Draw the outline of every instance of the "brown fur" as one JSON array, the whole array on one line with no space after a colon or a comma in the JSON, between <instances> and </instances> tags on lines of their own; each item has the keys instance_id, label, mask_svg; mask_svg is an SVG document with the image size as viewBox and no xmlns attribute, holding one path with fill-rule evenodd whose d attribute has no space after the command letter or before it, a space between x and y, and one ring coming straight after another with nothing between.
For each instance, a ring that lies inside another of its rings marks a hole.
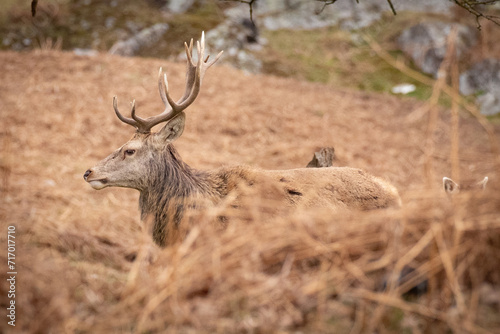
<instances>
[{"instance_id":1,"label":"brown fur","mask_svg":"<svg viewBox=\"0 0 500 334\"><path fill-rule=\"evenodd\" d=\"M347 167L303 168L288 170L264 170L243 166L227 167L209 172L211 175L212 185L222 197L235 190L242 184L258 188L267 187L267 191L273 191L277 197L283 200L285 205L308 207L328 207L336 209L342 208L358 210L367 210L397 206L401 205L397 190L391 185L380 179L372 176L361 170Z\"/></svg>"}]
</instances>

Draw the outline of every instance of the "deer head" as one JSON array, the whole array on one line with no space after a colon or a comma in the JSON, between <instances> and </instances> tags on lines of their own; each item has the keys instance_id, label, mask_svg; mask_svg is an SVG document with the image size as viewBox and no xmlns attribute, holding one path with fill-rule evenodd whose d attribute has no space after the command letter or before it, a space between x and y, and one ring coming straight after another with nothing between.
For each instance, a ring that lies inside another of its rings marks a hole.
<instances>
[{"instance_id":1,"label":"deer head","mask_svg":"<svg viewBox=\"0 0 500 334\"><path fill-rule=\"evenodd\" d=\"M192 38L189 45L185 42L185 47L187 59L187 65L184 94L176 103L169 94L168 82L166 74L162 75L162 69L160 68L158 80L158 86L161 98L166 108L161 114L143 119L135 114L135 99L132 103L131 112L131 118L124 117L118 109L116 95L113 99L113 107L118 118L123 122L136 128L136 134L126 143L92 168L87 170L84 175L84 179L95 189L100 189L111 186L132 188L142 191L152 184L151 173L160 170L184 166L171 143L181 136L184 128L185 120L184 110L193 103L200 91L202 81L205 73L220 57L222 52L217 55L215 59L209 62L209 56L205 57L205 42L204 33L202 33L201 42L197 41L197 52L198 58L195 63L192 58L193 44ZM165 126L159 131L151 134L151 128L162 122L166 122Z\"/></svg>"},{"instance_id":2,"label":"deer head","mask_svg":"<svg viewBox=\"0 0 500 334\"><path fill-rule=\"evenodd\" d=\"M446 193L449 194L455 194L459 192L460 192L461 188L459 185L450 178L446 177L443 177L443 187ZM489 179L490 178L486 177L483 180L465 188L464 190L482 190L486 189L486 185Z\"/></svg>"}]
</instances>

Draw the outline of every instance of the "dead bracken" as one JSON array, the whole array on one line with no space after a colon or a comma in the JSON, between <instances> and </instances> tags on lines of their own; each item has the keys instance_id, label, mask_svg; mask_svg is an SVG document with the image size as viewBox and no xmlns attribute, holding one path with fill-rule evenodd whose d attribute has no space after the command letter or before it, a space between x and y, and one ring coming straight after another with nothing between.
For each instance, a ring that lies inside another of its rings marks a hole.
<instances>
[{"instance_id":1,"label":"dead bracken","mask_svg":"<svg viewBox=\"0 0 500 334\"><path fill-rule=\"evenodd\" d=\"M7 124L0 130L1 230L15 224L18 279L16 283L16 328L23 332L138 333L194 332L198 333L277 332L329 333L420 332L499 332L498 287L500 283L500 194L497 156L492 152L488 135L474 116L459 117L459 179L451 171L449 138L452 134L448 110L439 109L431 154L423 148L428 128L427 116L408 122L407 116L423 106L423 102L328 87L322 85L268 76L245 76L241 72L221 66L212 68L204 80L203 94L190 107L186 131L176 144L187 164L214 169L227 164L246 164L267 169L304 167L317 147L335 146L335 166L353 166L389 180L400 190L403 208L349 213L299 208L265 220L265 212L274 210L275 202L255 196L234 209L231 203L191 215L185 235L164 248L156 247L147 228L141 224L137 206L139 192L126 189L106 189L96 192L83 181L82 173L118 143L130 139L130 129L117 121L109 105L114 94L127 101L136 98L142 114L163 107L149 81L160 66L167 67L173 95L182 96L177 84L184 81L185 64L170 63L163 60L123 58L101 54L91 58L55 51L26 53L0 52L2 120ZM490 177L485 192L462 192L448 197L443 190L442 177L451 175L459 185ZM429 282L425 297L402 296L423 281ZM224 228L212 223L217 216L225 216ZM408 267L412 269L401 283L399 276ZM493 138L498 142L498 125L493 125ZM0 290L8 292L7 281L2 281ZM7 263L6 253L1 252L0 261ZM424 165L429 158L432 170Z\"/></svg>"}]
</instances>

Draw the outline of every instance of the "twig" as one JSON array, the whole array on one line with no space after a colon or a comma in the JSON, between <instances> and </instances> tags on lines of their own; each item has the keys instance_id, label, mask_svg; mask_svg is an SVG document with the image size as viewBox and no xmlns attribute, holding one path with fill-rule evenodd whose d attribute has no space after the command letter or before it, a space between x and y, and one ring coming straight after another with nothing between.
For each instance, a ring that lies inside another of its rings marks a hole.
<instances>
[{"instance_id":1,"label":"twig","mask_svg":"<svg viewBox=\"0 0 500 334\"><path fill-rule=\"evenodd\" d=\"M461 316L464 316L466 308L465 305L465 301L459 285L457 275L455 275L452 256L450 256L449 252L446 245L443 234L442 227L437 224L433 224L430 231L433 231L435 241L436 241L439 256L440 256L446 274L452 290L454 294L457 305L458 310Z\"/></svg>"},{"instance_id":2,"label":"twig","mask_svg":"<svg viewBox=\"0 0 500 334\"><path fill-rule=\"evenodd\" d=\"M396 11L393 5L391 0L387 0L388 3L390 7L393 14L393 15L397 15Z\"/></svg>"},{"instance_id":3,"label":"twig","mask_svg":"<svg viewBox=\"0 0 500 334\"><path fill-rule=\"evenodd\" d=\"M254 23L253 18L253 5L258 1L256 0L221 0L219 1L228 2L238 2L248 4L249 6L250 19L252 23Z\"/></svg>"},{"instance_id":4,"label":"twig","mask_svg":"<svg viewBox=\"0 0 500 334\"><path fill-rule=\"evenodd\" d=\"M323 12L327 5L335 4L334 3L338 0L315 0L317 1L324 2L324 4L322 8L315 13L318 14L319 14Z\"/></svg>"},{"instance_id":5,"label":"twig","mask_svg":"<svg viewBox=\"0 0 500 334\"><path fill-rule=\"evenodd\" d=\"M316 13L319 14L322 12L323 12L327 5L335 4L334 3L338 0L317 0L315 1L324 2L324 4L322 8ZM386 0L388 3L390 7L393 14L393 15L397 15L396 11L392 3L392 0ZM355 0L357 1L355 2L359 4L359 0Z\"/></svg>"},{"instance_id":6,"label":"twig","mask_svg":"<svg viewBox=\"0 0 500 334\"><path fill-rule=\"evenodd\" d=\"M32 17L35 17L37 8L38 0L32 0L31 5L31 9Z\"/></svg>"},{"instance_id":7,"label":"twig","mask_svg":"<svg viewBox=\"0 0 500 334\"><path fill-rule=\"evenodd\" d=\"M455 180L460 180L459 155L459 104L456 99L452 99L451 112L451 134L450 138L451 144L450 158L451 164L451 177ZM451 83L453 91L458 95L459 93L459 79L458 60L456 56L452 57L450 65Z\"/></svg>"}]
</instances>

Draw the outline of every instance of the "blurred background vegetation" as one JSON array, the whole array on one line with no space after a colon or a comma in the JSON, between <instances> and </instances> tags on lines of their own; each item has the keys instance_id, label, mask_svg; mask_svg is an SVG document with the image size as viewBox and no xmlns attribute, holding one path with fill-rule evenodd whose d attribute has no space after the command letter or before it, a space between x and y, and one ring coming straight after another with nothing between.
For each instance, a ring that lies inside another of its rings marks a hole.
<instances>
[{"instance_id":1,"label":"blurred background vegetation","mask_svg":"<svg viewBox=\"0 0 500 334\"><path fill-rule=\"evenodd\" d=\"M80 49L107 52L117 41L124 40L157 23L166 23L170 27L156 44L142 48L135 56L176 59L183 50L183 42L199 35L200 31L209 31L225 21L225 9L239 6L247 9L248 5L235 1L221 1L215 0L195 1L188 11L178 14L174 14L165 9L168 1L164 0L46 0L38 1L36 17L31 16L31 0L3 0L0 4L0 48L18 51L45 48L68 50ZM339 25L310 30L293 30L281 29L270 31L262 29L260 34L265 42L262 49L248 51L262 63L261 73L295 78L342 87L379 92L391 92L391 88L403 82L415 85L416 89L407 96L425 100L430 97L432 87L402 73L377 55L366 41L366 36L382 46L391 56L414 69L414 63L404 57L395 41L404 29L429 17L447 21L459 22L475 26L477 17L457 6L451 13L445 15L402 11L393 16L388 4L380 19L367 27L356 29L342 29ZM468 61L484 57L484 53L500 52L494 36L500 28L490 21L482 20L480 44L462 64L464 68L469 65ZM447 107L450 101L443 97L439 102ZM257 27L259 22L256 16Z\"/></svg>"}]
</instances>

